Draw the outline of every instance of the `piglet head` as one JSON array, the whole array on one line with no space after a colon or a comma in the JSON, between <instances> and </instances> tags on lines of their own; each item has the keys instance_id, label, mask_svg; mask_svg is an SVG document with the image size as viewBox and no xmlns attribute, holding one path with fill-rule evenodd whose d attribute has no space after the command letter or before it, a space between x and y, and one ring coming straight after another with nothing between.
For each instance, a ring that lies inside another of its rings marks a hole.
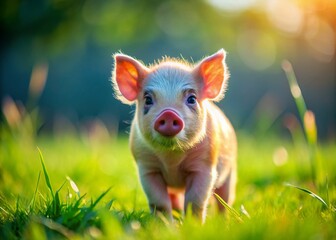
<instances>
[{"instance_id":1,"label":"piglet head","mask_svg":"<svg viewBox=\"0 0 336 240\"><path fill-rule=\"evenodd\" d=\"M214 54L204 59L194 66L186 62L174 59L164 59L158 64L148 68L138 61L126 55L120 54L115 54L115 66L113 80L117 96L123 103L136 103L136 112L133 123L135 128L151 146L159 149L168 150L179 150L184 151L192 147L203 139L206 133L207 122L209 117L208 112L208 102L221 99L225 90L228 74L225 63L225 53L223 49Z\"/></svg>"}]
</instances>

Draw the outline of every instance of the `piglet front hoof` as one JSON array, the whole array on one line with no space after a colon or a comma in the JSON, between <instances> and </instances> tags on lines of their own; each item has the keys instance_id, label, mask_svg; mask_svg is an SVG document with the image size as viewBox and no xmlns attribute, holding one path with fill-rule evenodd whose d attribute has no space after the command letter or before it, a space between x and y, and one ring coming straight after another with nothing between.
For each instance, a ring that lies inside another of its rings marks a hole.
<instances>
[{"instance_id":1,"label":"piglet front hoof","mask_svg":"<svg viewBox=\"0 0 336 240\"><path fill-rule=\"evenodd\" d=\"M168 137L173 137L179 133L183 128L184 124L183 120L179 117L177 113L172 110L168 109L163 111L162 111L155 121L154 125L154 129L163 136Z\"/></svg>"}]
</instances>

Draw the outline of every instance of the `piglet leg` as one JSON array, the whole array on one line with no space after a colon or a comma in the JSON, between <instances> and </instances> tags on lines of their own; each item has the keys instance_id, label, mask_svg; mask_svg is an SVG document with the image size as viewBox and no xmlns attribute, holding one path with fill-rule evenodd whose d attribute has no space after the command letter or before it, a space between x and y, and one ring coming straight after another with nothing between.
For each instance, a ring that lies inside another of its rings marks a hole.
<instances>
[{"instance_id":1,"label":"piglet leg","mask_svg":"<svg viewBox=\"0 0 336 240\"><path fill-rule=\"evenodd\" d=\"M140 176L142 185L145 193L147 197L150 209L152 213L162 212L170 221L172 219L172 215L171 213L172 209L170 199L167 191L167 187L165 182L161 174L157 172L150 172L152 173L148 173L141 175Z\"/></svg>"},{"instance_id":2,"label":"piglet leg","mask_svg":"<svg viewBox=\"0 0 336 240\"><path fill-rule=\"evenodd\" d=\"M210 169L200 172L196 172L192 173L187 177L187 181L185 197L185 203L184 207L186 212L190 209L188 209L191 204L192 214L196 216L201 219L202 223L205 221L206 213L206 208L207 204L212 192L215 178L212 173L214 172Z\"/></svg>"}]
</instances>

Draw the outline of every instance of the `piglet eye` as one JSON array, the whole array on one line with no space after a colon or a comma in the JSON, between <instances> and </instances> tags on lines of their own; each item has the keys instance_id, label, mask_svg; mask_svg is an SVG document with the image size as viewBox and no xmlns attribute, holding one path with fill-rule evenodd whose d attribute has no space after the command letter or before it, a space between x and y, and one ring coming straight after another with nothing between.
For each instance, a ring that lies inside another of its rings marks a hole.
<instances>
[{"instance_id":1,"label":"piglet eye","mask_svg":"<svg viewBox=\"0 0 336 240\"><path fill-rule=\"evenodd\" d=\"M187 103L190 104L196 104L197 100L196 101L196 96L192 95L187 98Z\"/></svg>"},{"instance_id":2,"label":"piglet eye","mask_svg":"<svg viewBox=\"0 0 336 240\"><path fill-rule=\"evenodd\" d=\"M147 95L145 95L144 98L145 105L152 105L153 104L153 100L151 96Z\"/></svg>"}]
</instances>

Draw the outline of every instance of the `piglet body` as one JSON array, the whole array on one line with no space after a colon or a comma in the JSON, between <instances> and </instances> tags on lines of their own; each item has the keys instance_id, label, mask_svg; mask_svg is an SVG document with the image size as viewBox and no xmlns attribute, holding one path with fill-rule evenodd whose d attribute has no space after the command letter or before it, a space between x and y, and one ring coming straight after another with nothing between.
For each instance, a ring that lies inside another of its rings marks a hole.
<instances>
[{"instance_id":1,"label":"piglet body","mask_svg":"<svg viewBox=\"0 0 336 240\"><path fill-rule=\"evenodd\" d=\"M191 205L192 212L204 222L208 201L214 191L222 197L228 204L232 204L235 197L236 175L236 157L237 145L234 131L230 123L223 113L212 101L220 100L223 96L225 91L229 74L225 64L225 53L223 49L213 55L204 59L195 66L172 59L166 59L158 64L148 68L138 61L126 55L120 54L115 54L115 65L113 77L114 86L118 97L123 103L136 103L136 112L132 123L130 135L130 147L138 167L139 176L150 207L152 212L162 212L171 218L172 209L185 210ZM219 203L219 209L223 209Z\"/></svg>"}]
</instances>

